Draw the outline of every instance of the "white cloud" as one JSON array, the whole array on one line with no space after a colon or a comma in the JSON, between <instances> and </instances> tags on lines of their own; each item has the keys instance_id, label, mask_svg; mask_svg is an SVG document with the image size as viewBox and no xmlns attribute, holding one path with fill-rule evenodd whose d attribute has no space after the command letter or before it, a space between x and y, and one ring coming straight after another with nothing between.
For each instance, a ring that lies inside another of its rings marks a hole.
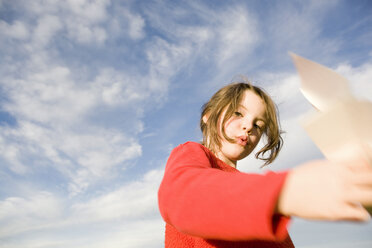
<instances>
[{"instance_id":1,"label":"white cloud","mask_svg":"<svg viewBox=\"0 0 372 248\"><path fill-rule=\"evenodd\" d=\"M39 46L43 47L47 45L56 34L62 27L62 25L60 19L56 16L50 15L46 15L38 19L38 22L36 27L34 31L33 32L33 38L35 46Z\"/></svg>"},{"instance_id":2,"label":"white cloud","mask_svg":"<svg viewBox=\"0 0 372 248\"><path fill-rule=\"evenodd\" d=\"M114 37L128 37L132 40L136 42L140 42L142 40L146 37L145 26L146 28L146 20L144 16L131 10L130 5L129 7L126 2L124 5L118 5L120 6L115 5L115 14L111 16L109 20L108 19L109 25L108 24L110 35Z\"/></svg>"},{"instance_id":3,"label":"white cloud","mask_svg":"<svg viewBox=\"0 0 372 248\"><path fill-rule=\"evenodd\" d=\"M145 34L144 30L145 24L145 20L138 14L134 14L125 9L124 11L123 9L123 15L127 18L128 24L128 31L129 35L132 39L136 40L144 38Z\"/></svg>"},{"instance_id":4,"label":"white cloud","mask_svg":"<svg viewBox=\"0 0 372 248\"><path fill-rule=\"evenodd\" d=\"M147 58L150 65L149 72L148 84L149 90L158 93L161 97L167 93L169 78L174 75L185 65L185 61L191 56L192 48L188 43L182 43L179 45L172 44L162 39L158 38L151 44L150 44L146 51Z\"/></svg>"},{"instance_id":5,"label":"white cloud","mask_svg":"<svg viewBox=\"0 0 372 248\"><path fill-rule=\"evenodd\" d=\"M114 191L93 199L87 202L76 204L72 206L74 219L82 219L86 221L107 221L123 219L130 219L137 218L141 216L149 216L157 214L157 191L163 174L163 170L152 170L145 174L141 181L133 182Z\"/></svg>"},{"instance_id":6,"label":"white cloud","mask_svg":"<svg viewBox=\"0 0 372 248\"><path fill-rule=\"evenodd\" d=\"M0 33L5 36L21 40L24 40L28 38L29 36L29 32L26 26L23 22L19 21L15 21L13 24L9 24L3 21L0 21Z\"/></svg>"},{"instance_id":7,"label":"white cloud","mask_svg":"<svg viewBox=\"0 0 372 248\"><path fill-rule=\"evenodd\" d=\"M0 130L2 134L2 136L0 136L0 153L2 157L4 160L9 162L9 169L13 171L18 174L23 174L27 172L28 171L27 166L22 163L19 159L21 152L19 148L16 144L11 144L8 139L9 133L11 131L1 127L0 126Z\"/></svg>"},{"instance_id":8,"label":"white cloud","mask_svg":"<svg viewBox=\"0 0 372 248\"><path fill-rule=\"evenodd\" d=\"M99 99L96 99L110 106L120 105L125 106L142 101L154 92L148 90L148 82L142 78L129 76L111 68L103 68L96 77L93 83L93 86L99 95Z\"/></svg>"},{"instance_id":9,"label":"white cloud","mask_svg":"<svg viewBox=\"0 0 372 248\"><path fill-rule=\"evenodd\" d=\"M98 23L104 21L107 17L106 7L110 4L111 0L91 0L93 1L85 0L67 0L68 6L72 13L91 23Z\"/></svg>"},{"instance_id":10,"label":"white cloud","mask_svg":"<svg viewBox=\"0 0 372 248\"><path fill-rule=\"evenodd\" d=\"M74 134L66 136L66 141L61 143L59 148L68 155L73 158L75 163L79 165L75 170L68 172L71 174L72 180L69 185L70 190L73 195L81 192L87 189L90 184L94 183L98 180L102 180L111 178L115 175L116 167L125 168L125 162L138 157L143 153L141 147L134 138L127 138L122 134L118 132L110 134L110 132L98 129L96 134L80 135Z\"/></svg>"},{"instance_id":11,"label":"white cloud","mask_svg":"<svg viewBox=\"0 0 372 248\"><path fill-rule=\"evenodd\" d=\"M70 0L62 2L58 0L37 0L30 2L22 0L20 2L20 6L28 6L23 10L27 13L28 11L32 16L35 15L40 16L48 14L55 15L63 15L67 14L72 15L68 17L78 17L87 21L92 24L101 22L107 20L107 14L106 7L110 5L111 1L109 0Z\"/></svg>"},{"instance_id":12,"label":"white cloud","mask_svg":"<svg viewBox=\"0 0 372 248\"><path fill-rule=\"evenodd\" d=\"M157 190L163 174L163 169L158 169L147 172L141 179L129 183L113 191L94 197L87 201L82 200L77 202L59 198L48 192L27 192L28 197L9 197L0 202L0 227L0 238L5 239L13 238L10 247L21 247L26 244L30 247L59 247L63 246L74 247L101 247L107 245L112 247L141 247L148 245L152 247L161 247L164 239L164 226L157 209ZM77 231L80 235L74 235ZM80 233L81 229L85 232ZM67 204L71 204L69 208Z\"/></svg>"},{"instance_id":13,"label":"white cloud","mask_svg":"<svg viewBox=\"0 0 372 248\"><path fill-rule=\"evenodd\" d=\"M13 22L0 21L0 31L14 46L3 48L4 53L11 50L1 68L0 87L6 98L1 108L15 119L16 125L0 125L0 151L3 171L12 181L14 173L28 182L15 181L18 187L0 201L0 246L15 247L90 247L163 247L164 225L157 211L156 193L163 170L150 171L142 178L127 182L127 175L123 176L132 161L142 156L142 148L138 135L153 123L144 123L143 118L147 111L164 103L172 82L180 78L175 77L182 69L182 75L194 73L188 67L203 65L199 70L207 69L205 77L212 75L219 81L232 77L232 72L245 70L247 57L262 40L265 29L261 26L257 15L245 6L236 5L217 10L196 2L187 3L183 5L158 2L150 6L138 5L141 9L137 12L126 3L96 0L71 0L63 2L57 0L16 1L12 8L22 14L14 15ZM298 91L296 76L289 74L273 74L268 82L276 84L268 89L282 109L283 125L288 132L286 136L286 146L273 169L285 168L304 158L301 154L311 157L315 151L296 120L308 106ZM313 16L295 11L294 19L286 19L292 16L284 14L282 19L271 30L282 43L301 46L303 42L311 44L319 33L317 24L306 23ZM354 68L346 64L338 68L356 80L365 82L361 93L367 95L369 88L371 65ZM44 183L51 186L53 178L43 178L51 171L56 174L58 183L46 192ZM37 189L21 194L18 188L25 188L31 185ZM179 127L182 120L171 120ZM62 196L52 193L57 187ZM311 13L315 14L319 6L314 6ZM164 129L171 129L168 122ZM198 96L191 96L196 102ZM148 167L140 167L145 172ZM145 163L138 166L151 166ZM192 11L192 20L188 18ZM24 47L29 49L24 53Z\"/></svg>"},{"instance_id":14,"label":"white cloud","mask_svg":"<svg viewBox=\"0 0 372 248\"><path fill-rule=\"evenodd\" d=\"M93 244L91 244L80 246L82 248L99 248L103 247L118 248L133 248L150 247L159 248L164 247L164 240L165 232L164 228L165 224L160 218L148 219L142 219L135 222L130 222L107 237L99 239Z\"/></svg>"},{"instance_id":15,"label":"white cloud","mask_svg":"<svg viewBox=\"0 0 372 248\"><path fill-rule=\"evenodd\" d=\"M136 133L127 133L117 130L98 126L88 120L94 114L95 108L105 106L108 102L110 106L124 106L129 107L129 103L139 103L143 89L126 81L124 74L111 69L109 73L102 71L92 83L87 82L83 85L74 80L74 76L68 68L47 63L51 60L42 57L37 57L37 62L31 61L27 64L20 79L14 79L10 76L3 82L2 86L7 92L9 101L2 107L16 118L18 125L14 127L2 127L0 148L4 151L3 156L9 163L10 168L15 172L22 173L36 169L34 159L38 160L53 167L72 180L70 184L71 193L79 193L97 180L110 176L111 170L125 162L141 155L141 147L135 137ZM120 92L114 93L116 85L120 86ZM141 132L141 125L137 126L137 132ZM115 101L115 96L121 99ZM136 105L141 109L143 105ZM103 80L105 85L101 85Z\"/></svg>"},{"instance_id":16,"label":"white cloud","mask_svg":"<svg viewBox=\"0 0 372 248\"><path fill-rule=\"evenodd\" d=\"M124 134L118 131L111 131L100 128L88 127L86 131L67 129L55 129L40 126L30 122L21 121L18 129L1 128L3 132L0 144L0 148L3 152L3 157L8 163L10 169L17 173L30 173L35 170L41 165L48 166L55 169L71 180L70 187L71 194L75 194L84 190L90 185L98 180L103 180L112 177L112 170L119 166L124 167L123 163L141 155L141 147L133 137L128 137Z\"/></svg>"},{"instance_id":17,"label":"white cloud","mask_svg":"<svg viewBox=\"0 0 372 248\"><path fill-rule=\"evenodd\" d=\"M71 79L70 70L65 67L50 65L42 57L38 66L30 66L32 71L26 71L23 79L16 79L8 78L3 86L8 91L9 97L12 101L5 105L4 109L10 112L20 118L43 123L48 124L58 125L58 123L65 125L69 123L72 123L89 109L94 106L96 96L90 91L80 87ZM28 63L32 65L33 61ZM39 65L42 69L38 69Z\"/></svg>"},{"instance_id":18,"label":"white cloud","mask_svg":"<svg viewBox=\"0 0 372 248\"><path fill-rule=\"evenodd\" d=\"M92 40L91 34L85 34L76 30L83 27L88 33L100 28L98 24L105 20L105 3L97 1L93 9L101 14L96 18L76 15L89 3L82 1L71 7L70 12L56 3L61 12L59 16L50 14L56 12L55 8L45 6L33 11L41 16L34 25L33 41L23 43L30 48L29 58L15 64L22 69L18 75L13 74L16 70L9 64L4 68L5 76L1 82L1 86L7 93L8 101L3 104L3 109L16 119L18 125L0 127L2 131L0 135L0 148L8 167L15 173L31 173L40 169L48 170L48 167L59 172L65 179L70 195L75 195L86 191L92 184L115 177L116 171L126 167L128 162L142 155L142 151L137 136L143 129L141 118L145 107L154 103L161 103L167 93L169 78L179 71L192 52L188 44L175 45L158 38L145 48L149 70L148 75L136 75L107 66L95 71L85 71L85 76L79 77L80 70L73 70L66 64L62 65L55 53L45 47L50 43L52 50L54 43L50 42L61 34L60 30L77 31L73 39L84 39L88 42ZM96 124L94 121L107 111L116 112L117 115L131 114L122 127ZM137 15L134 19L139 20Z\"/></svg>"},{"instance_id":19,"label":"white cloud","mask_svg":"<svg viewBox=\"0 0 372 248\"><path fill-rule=\"evenodd\" d=\"M111 1L101 0L88 1L82 0L62 2L53 0L45 1L38 0L31 3L26 2L23 4L29 7L24 11L29 14L29 18L34 18L34 16L40 16L37 27L34 33L35 45L46 45L53 37L55 33L59 30L67 31L67 35L73 40L79 43L86 44L94 43L101 44L107 40L107 34L105 28L101 26L107 21L107 7Z\"/></svg>"},{"instance_id":20,"label":"white cloud","mask_svg":"<svg viewBox=\"0 0 372 248\"><path fill-rule=\"evenodd\" d=\"M194 43L196 48L200 47L204 47L207 43L211 41L215 35L213 29L209 27L205 26L184 26L186 27L178 28L172 31L177 32L178 32L177 35L182 37L186 39L190 39L190 42ZM192 37L192 39L189 38ZM201 52L203 51L198 51Z\"/></svg>"},{"instance_id":21,"label":"white cloud","mask_svg":"<svg viewBox=\"0 0 372 248\"><path fill-rule=\"evenodd\" d=\"M350 84L350 87L356 96L356 97L366 99L372 102L372 64L368 62L358 67L353 67L348 64L341 64L336 67L335 71L337 72L349 80Z\"/></svg>"},{"instance_id":22,"label":"white cloud","mask_svg":"<svg viewBox=\"0 0 372 248\"><path fill-rule=\"evenodd\" d=\"M260 36L257 23L254 14L250 13L245 6L239 5L234 5L228 8L219 11L211 10L209 6L199 2L188 2L189 6L192 10L196 20L200 20L200 24L194 25L183 20L190 18L185 12L185 6L178 6L166 7L161 5L151 6L157 11L147 11L146 16L149 20L149 25L153 26L162 31L164 35L173 41L176 41L185 45L187 44L192 51L190 61L202 60L207 61L209 67L219 66L217 78L223 78L227 74L231 75L231 71L235 71L243 66L242 62L258 43Z\"/></svg>"},{"instance_id":23,"label":"white cloud","mask_svg":"<svg viewBox=\"0 0 372 248\"><path fill-rule=\"evenodd\" d=\"M285 73L269 73L267 72L259 76L260 81L264 82L268 86L264 88L270 95L276 104L280 105L283 103L292 101L296 98L302 98L302 95L300 95L300 79L297 74Z\"/></svg>"},{"instance_id":24,"label":"white cloud","mask_svg":"<svg viewBox=\"0 0 372 248\"><path fill-rule=\"evenodd\" d=\"M63 211L63 206L60 200L48 192L37 192L33 195L25 198L21 197L9 197L0 202L0 237L5 237L27 231L41 228L50 222L62 217Z\"/></svg>"},{"instance_id":25,"label":"white cloud","mask_svg":"<svg viewBox=\"0 0 372 248\"><path fill-rule=\"evenodd\" d=\"M105 29L101 25L106 21L107 17L107 11L106 9L110 2L109 0L99 0L89 1L81 0L77 1L69 0L68 3L68 13L66 17L65 21L68 31L69 36L74 39L79 43L85 44L95 42L101 45L107 38L107 33Z\"/></svg>"},{"instance_id":26,"label":"white cloud","mask_svg":"<svg viewBox=\"0 0 372 248\"><path fill-rule=\"evenodd\" d=\"M255 45L259 40L259 34L257 29L257 25L254 19L250 13L246 9L239 7L235 7L223 12L223 13L218 19L220 23L218 24L217 28L218 36L219 48L216 59L219 66L226 66L226 63L231 63L231 60L241 61L252 50Z\"/></svg>"},{"instance_id":27,"label":"white cloud","mask_svg":"<svg viewBox=\"0 0 372 248\"><path fill-rule=\"evenodd\" d=\"M329 53L337 50L339 46L339 42L336 40L328 40L324 37L321 37L322 28L321 23L329 14L328 12L336 5L337 1L317 1L311 1L305 6L301 6L300 8L291 2L286 2L275 6L278 8L273 8L267 18L269 24L267 28L270 35L270 39L269 42L273 42L272 47L286 52L286 49L298 50L304 53L307 51L325 51Z\"/></svg>"},{"instance_id":28,"label":"white cloud","mask_svg":"<svg viewBox=\"0 0 372 248\"><path fill-rule=\"evenodd\" d=\"M65 20L68 32L69 37L81 44L88 44L93 42L97 42L99 44L103 43L106 40L107 36L106 30L102 28L97 26L92 26L88 23L85 23L78 19L73 19L69 20Z\"/></svg>"},{"instance_id":29,"label":"white cloud","mask_svg":"<svg viewBox=\"0 0 372 248\"><path fill-rule=\"evenodd\" d=\"M61 7L61 6L65 5L65 4L57 0L37 0L30 2L24 0L20 0L18 4L21 4L19 5L16 4L17 7L22 8L19 6L27 6L27 8L23 9L24 13L28 13L28 11L31 15L40 16L47 14L56 14Z\"/></svg>"}]
</instances>

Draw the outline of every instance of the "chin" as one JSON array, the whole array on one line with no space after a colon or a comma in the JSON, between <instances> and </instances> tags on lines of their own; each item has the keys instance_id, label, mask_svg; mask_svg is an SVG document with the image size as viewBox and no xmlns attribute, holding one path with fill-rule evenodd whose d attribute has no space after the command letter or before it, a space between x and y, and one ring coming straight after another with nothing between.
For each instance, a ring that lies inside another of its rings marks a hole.
<instances>
[{"instance_id":1,"label":"chin","mask_svg":"<svg viewBox=\"0 0 372 248\"><path fill-rule=\"evenodd\" d=\"M249 155L241 155L243 156L238 156L240 157L235 160L237 161L241 160L247 157Z\"/></svg>"},{"instance_id":2,"label":"chin","mask_svg":"<svg viewBox=\"0 0 372 248\"><path fill-rule=\"evenodd\" d=\"M238 161L243 159L249 155L250 154L241 153L239 154L234 154L234 156L232 156L233 160Z\"/></svg>"}]
</instances>

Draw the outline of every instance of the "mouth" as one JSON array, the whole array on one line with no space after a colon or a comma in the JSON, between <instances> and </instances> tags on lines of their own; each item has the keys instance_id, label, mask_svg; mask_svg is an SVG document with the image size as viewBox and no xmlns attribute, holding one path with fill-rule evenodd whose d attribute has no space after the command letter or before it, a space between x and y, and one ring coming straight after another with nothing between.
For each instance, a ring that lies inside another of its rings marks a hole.
<instances>
[{"instance_id":1,"label":"mouth","mask_svg":"<svg viewBox=\"0 0 372 248\"><path fill-rule=\"evenodd\" d=\"M247 136L243 136L245 135L237 137L236 142L237 140L237 144L244 146L246 146L248 144L248 140Z\"/></svg>"}]
</instances>

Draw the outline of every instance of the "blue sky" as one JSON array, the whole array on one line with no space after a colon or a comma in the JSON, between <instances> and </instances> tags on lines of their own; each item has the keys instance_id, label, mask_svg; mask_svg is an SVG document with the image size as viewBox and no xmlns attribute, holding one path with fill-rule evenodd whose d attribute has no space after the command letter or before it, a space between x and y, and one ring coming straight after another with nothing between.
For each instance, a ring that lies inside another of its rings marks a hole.
<instances>
[{"instance_id":1,"label":"blue sky","mask_svg":"<svg viewBox=\"0 0 372 248\"><path fill-rule=\"evenodd\" d=\"M281 170L290 168L309 159L322 158L321 154L302 129L299 121L311 108L299 91L299 80L288 53L290 51L330 67L348 79L355 95L372 100L372 4L369 0L345 1L162 1L56 0L12 1L0 0L0 246L8 248L111 247L163 247L164 225L158 213L156 195L168 154L173 147L188 140L200 141L198 125L201 105L219 88L241 75L245 75L256 84L265 88L279 105L283 127L286 131L283 150L276 162L269 166L271 170ZM317 222L294 219L289 230L297 247L345 247L364 248L372 246L372 224L335 223ZM237 165L243 171L260 173L260 163L248 157Z\"/></svg>"}]
</instances>

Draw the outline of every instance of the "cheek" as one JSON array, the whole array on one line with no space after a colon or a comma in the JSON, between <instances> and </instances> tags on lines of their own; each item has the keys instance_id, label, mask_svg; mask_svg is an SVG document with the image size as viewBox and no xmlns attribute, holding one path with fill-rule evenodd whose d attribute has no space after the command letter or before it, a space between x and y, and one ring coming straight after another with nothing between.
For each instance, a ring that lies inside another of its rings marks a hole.
<instances>
[{"instance_id":1,"label":"cheek","mask_svg":"<svg viewBox=\"0 0 372 248\"><path fill-rule=\"evenodd\" d=\"M230 119L225 123L224 127L226 134L230 133L231 132L235 129L236 129L238 124L236 120L232 119Z\"/></svg>"},{"instance_id":2,"label":"cheek","mask_svg":"<svg viewBox=\"0 0 372 248\"><path fill-rule=\"evenodd\" d=\"M251 142L255 144L255 145L260 141L261 135L262 134L257 134L253 136L251 136Z\"/></svg>"},{"instance_id":3,"label":"cheek","mask_svg":"<svg viewBox=\"0 0 372 248\"><path fill-rule=\"evenodd\" d=\"M228 120L224 125L223 127L225 134L229 135L229 131L230 127L229 122ZM219 128L219 134L222 138L223 137L222 134L222 128Z\"/></svg>"}]
</instances>

